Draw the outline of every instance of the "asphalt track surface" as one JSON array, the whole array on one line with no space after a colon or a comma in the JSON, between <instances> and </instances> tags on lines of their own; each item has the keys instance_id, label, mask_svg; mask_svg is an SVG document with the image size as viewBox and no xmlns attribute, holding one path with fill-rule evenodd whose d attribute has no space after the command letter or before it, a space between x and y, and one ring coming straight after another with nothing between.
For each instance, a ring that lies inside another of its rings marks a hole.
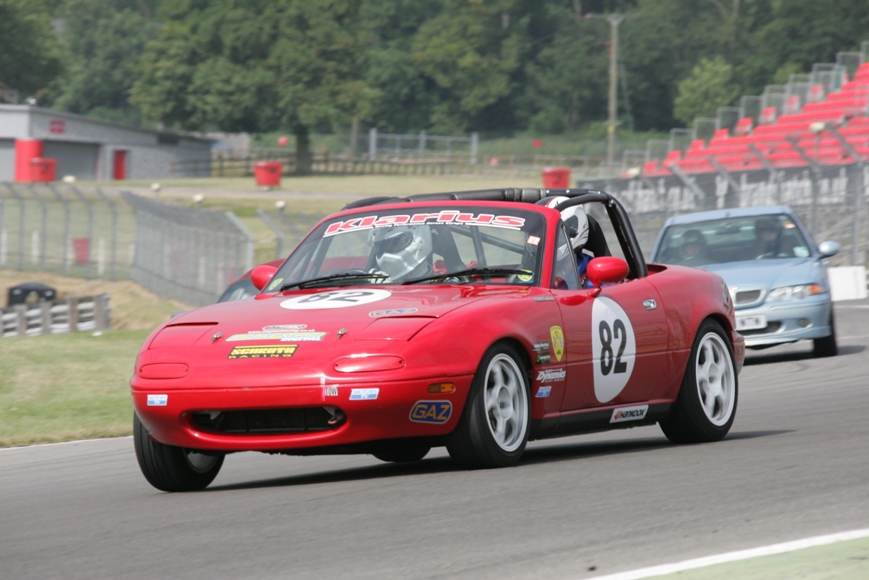
<instances>
[{"instance_id":1,"label":"asphalt track surface","mask_svg":"<svg viewBox=\"0 0 869 580\"><path fill-rule=\"evenodd\" d=\"M632 571L838 533L869 528L869 379L869 300L836 303L840 357L814 360L808 343L750 352L740 379L740 399L733 431L723 442L692 446L671 445L656 426L532 443L522 463L513 469L457 471L441 449L415 465L386 465L369 456L295 457L243 454L229 456L218 479L204 493L168 494L151 489L139 472L130 438L0 450L0 579L106 578L163 579L283 578L560 579L642 577ZM672 574L673 578L869 578L869 540L862 539Z\"/></svg>"}]
</instances>

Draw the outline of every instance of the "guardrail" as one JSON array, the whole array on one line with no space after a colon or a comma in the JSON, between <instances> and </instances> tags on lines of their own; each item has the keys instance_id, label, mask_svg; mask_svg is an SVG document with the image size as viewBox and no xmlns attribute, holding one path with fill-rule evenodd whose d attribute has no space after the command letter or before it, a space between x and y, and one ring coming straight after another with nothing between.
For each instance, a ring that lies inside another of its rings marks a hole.
<instances>
[{"instance_id":1,"label":"guardrail","mask_svg":"<svg viewBox=\"0 0 869 580\"><path fill-rule=\"evenodd\" d=\"M76 297L33 304L20 304L0 309L0 337L50 334L58 334L102 330L110 328L110 319L109 296L105 294L94 296Z\"/></svg>"}]
</instances>

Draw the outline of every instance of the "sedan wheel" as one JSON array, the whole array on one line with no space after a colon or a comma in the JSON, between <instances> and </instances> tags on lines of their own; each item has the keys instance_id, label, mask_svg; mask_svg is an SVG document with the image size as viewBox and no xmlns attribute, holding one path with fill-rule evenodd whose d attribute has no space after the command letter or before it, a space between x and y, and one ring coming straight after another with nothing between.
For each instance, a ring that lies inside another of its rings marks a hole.
<instances>
[{"instance_id":1,"label":"sedan wheel","mask_svg":"<svg viewBox=\"0 0 869 580\"><path fill-rule=\"evenodd\" d=\"M195 491L203 489L211 483L221 469L224 459L224 453L209 453L162 444L152 439L147 430L138 417L134 413L134 442L137 459L142 473L151 485L160 490L170 492Z\"/></svg>"},{"instance_id":2,"label":"sedan wheel","mask_svg":"<svg viewBox=\"0 0 869 580\"><path fill-rule=\"evenodd\" d=\"M827 357L836 356L838 353L837 341L834 316L831 309L829 324L832 333L826 337L813 340L813 353L815 357Z\"/></svg>"},{"instance_id":3,"label":"sedan wheel","mask_svg":"<svg viewBox=\"0 0 869 580\"><path fill-rule=\"evenodd\" d=\"M502 344L492 347L483 358L474 379L466 406L458 425L449 438L447 448L454 461L467 468L484 468L514 465L519 461L527 443L530 420L529 390L527 376L520 358L512 347Z\"/></svg>"},{"instance_id":4,"label":"sedan wheel","mask_svg":"<svg viewBox=\"0 0 869 580\"><path fill-rule=\"evenodd\" d=\"M670 417L659 422L664 433L671 441L678 443L694 443L720 440L727 434L734 420L738 394L738 381L731 347L719 323L707 320L700 326L693 345L677 402L675 403Z\"/></svg>"}]
</instances>

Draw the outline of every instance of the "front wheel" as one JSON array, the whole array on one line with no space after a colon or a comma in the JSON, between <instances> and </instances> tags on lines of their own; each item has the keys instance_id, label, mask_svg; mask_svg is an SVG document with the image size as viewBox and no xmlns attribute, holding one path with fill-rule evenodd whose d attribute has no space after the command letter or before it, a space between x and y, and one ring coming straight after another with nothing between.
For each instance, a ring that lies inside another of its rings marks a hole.
<instances>
[{"instance_id":1,"label":"front wheel","mask_svg":"<svg viewBox=\"0 0 869 580\"><path fill-rule=\"evenodd\" d=\"M728 432L734 420L738 395L738 384L732 349L721 326L714 321L706 320L700 326L693 344L678 398L669 417L660 421L660 425L667 438L675 443L695 443L721 440Z\"/></svg>"},{"instance_id":2,"label":"front wheel","mask_svg":"<svg viewBox=\"0 0 869 580\"><path fill-rule=\"evenodd\" d=\"M831 334L825 337L813 340L813 353L815 357L829 357L838 355L838 350L835 326L834 316L831 309L829 323Z\"/></svg>"},{"instance_id":3,"label":"front wheel","mask_svg":"<svg viewBox=\"0 0 869 580\"><path fill-rule=\"evenodd\" d=\"M220 470L224 460L224 453L209 453L163 444L153 440L137 415L134 413L134 442L137 459L142 473L151 485L160 490L170 492L196 491L204 489L214 480Z\"/></svg>"},{"instance_id":4,"label":"front wheel","mask_svg":"<svg viewBox=\"0 0 869 580\"><path fill-rule=\"evenodd\" d=\"M520 460L528 440L530 417L529 390L527 377L522 360L511 345L497 344L490 348L484 356L475 375L464 411L458 425L448 438L447 449L452 459L462 467L474 469L500 467L515 465Z\"/></svg>"}]
</instances>

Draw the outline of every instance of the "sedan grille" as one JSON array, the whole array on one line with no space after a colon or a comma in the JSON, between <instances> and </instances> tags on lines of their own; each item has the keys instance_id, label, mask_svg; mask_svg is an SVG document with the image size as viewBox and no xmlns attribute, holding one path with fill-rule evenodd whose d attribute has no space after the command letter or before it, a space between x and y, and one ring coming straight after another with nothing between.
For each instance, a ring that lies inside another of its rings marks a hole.
<instances>
[{"instance_id":1,"label":"sedan grille","mask_svg":"<svg viewBox=\"0 0 869 580\"><path fill-rule=\"evenodd\" d=\"M759 289L755 289L753 290L736 290L734 298L734 304L738 307L756 303L761 299L763 292Z\"/></svg>"},{"instance_id":2,"label":"sedan grille","mask_svg":"<svg viewBox=\"0 0 869 580\"><path fill-rule=\"evenodd\" d=\"M228 434L286 434L325 431L337 428L344 422L345 416L341 411L333 407L315 407L311 408L286 408L257 410L205 411L192 413L192 422L199 429L205 432Z\"/></svg>"}]
</instances>

